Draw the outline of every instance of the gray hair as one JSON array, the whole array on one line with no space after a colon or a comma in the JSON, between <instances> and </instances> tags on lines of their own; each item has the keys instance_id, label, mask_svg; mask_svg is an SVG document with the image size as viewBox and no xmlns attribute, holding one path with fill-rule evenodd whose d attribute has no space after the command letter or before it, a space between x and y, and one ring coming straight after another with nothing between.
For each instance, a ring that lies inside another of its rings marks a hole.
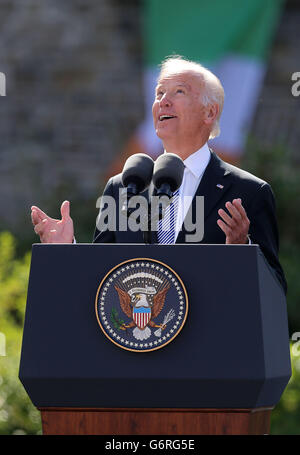
<instances>
[{"instance_id":1,"label":"gray hair","mask_svg":"<svg viewBox=\"0 0 300 455\"><path fill-rule=\"evenodd\" d=\"M210 133L209 139L212 139L220 135L220 128L219 121L223 109L224 99L224 89L219 79L209 70L199 63L188 60L180 56L167 57L160 65L160 73L158 79L158 81L173 74L180 74L184 72L192 72L201 77L201 81L204 86L204 92L201 96L201 101L204 106L215 104L217 104L219 108L218 114Z\"/></svg>"}]
</instances>

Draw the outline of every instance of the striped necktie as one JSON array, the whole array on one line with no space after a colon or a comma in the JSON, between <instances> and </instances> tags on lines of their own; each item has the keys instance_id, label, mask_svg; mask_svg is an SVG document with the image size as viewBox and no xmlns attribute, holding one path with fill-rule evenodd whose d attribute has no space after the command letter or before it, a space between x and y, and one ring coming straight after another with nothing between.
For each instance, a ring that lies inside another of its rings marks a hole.
<instances>
[{"instance_id":1,"label":"striped necktie","mask_svg":"<svg viewBox=\"0 0 300 455\"><path fill-rule=\"evenodd\" d=\"M158 222L158 227L157 236L159 244L171 244L175 243L175 235L177 218L179 199L179 190L176 190L173 195L172 201L166 209L164 218Z\"/></svg>"}]
</instances>

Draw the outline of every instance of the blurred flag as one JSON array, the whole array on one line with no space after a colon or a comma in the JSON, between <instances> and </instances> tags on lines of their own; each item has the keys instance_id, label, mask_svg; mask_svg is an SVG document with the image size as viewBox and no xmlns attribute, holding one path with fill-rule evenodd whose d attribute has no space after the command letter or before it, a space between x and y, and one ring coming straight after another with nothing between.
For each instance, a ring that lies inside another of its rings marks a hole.
<instances>
[{"instance_id":1,"label":"blurred flag","mask_svg":"<svg viewBox=\"0 0 300 455\"><path fill-rule=\"evenodd\" d=\"M110 175L119 172L128 156L137 152L144 152L155 158L162 152L162 144L154 132L151 110L156 82L159 71L158 66L165 57L174 54L178 54L189 59L200 62L218 76L224 86L225 94L225 102L220 124L221 130L220 136L210 141L210 146L227 161L237 164L244 151L245 141L257 103L266 68L266 60L284 0L195 0L188 0L184 3L180 0L143 0L144 26L144 56L145 60L144 79L145 116L122 153L110 170Z\"/></svg>"}]
</instances>

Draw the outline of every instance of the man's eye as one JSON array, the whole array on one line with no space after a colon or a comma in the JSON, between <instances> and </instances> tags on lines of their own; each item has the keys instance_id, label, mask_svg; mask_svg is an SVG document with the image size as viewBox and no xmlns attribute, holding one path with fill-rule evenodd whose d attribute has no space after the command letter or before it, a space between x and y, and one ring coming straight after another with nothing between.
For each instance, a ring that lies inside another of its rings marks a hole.
<instances>
[{"instance_id":1,"label":"man's eye","mask_svg":"<svg viewBox=\"0 0 300 455\"><path fill-rule=\"evenodd\" d=\"M163 92L162 91L158 91L160 92L157 92L156 97L160 97L163 96Z\"/></svg>"},{"instance_id":2,"label":"man's eye","mask_svg":"<svg viewBox=\"0 0 300 455\"><path fill-rule=\"evenodd\" d=\"M177 89L176 93L184 93L184 90L182 89Z\"/></svg>"}]
</instances>

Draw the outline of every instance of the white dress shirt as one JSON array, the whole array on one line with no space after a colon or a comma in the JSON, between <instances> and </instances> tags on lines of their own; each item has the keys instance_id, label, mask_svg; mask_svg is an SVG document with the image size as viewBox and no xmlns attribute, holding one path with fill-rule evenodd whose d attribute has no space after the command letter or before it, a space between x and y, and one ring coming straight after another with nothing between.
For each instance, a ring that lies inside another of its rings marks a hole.
<instances>
[{"instance_id":1,"label":"white dress shirt","mask_svg":"<svg viewBox=\"0 0 300 455\"><path fill-rule=\"evenodd\" d=\"M206 168L210 160L211 154L208 145L204 144L199 150L194 153L184 160L185 167L184 172L182 183L179 189L179 204L178 208L177 217L175 237L175 242L181 229L183 222L191 204Z\"/></svg>"}]
</instances>

